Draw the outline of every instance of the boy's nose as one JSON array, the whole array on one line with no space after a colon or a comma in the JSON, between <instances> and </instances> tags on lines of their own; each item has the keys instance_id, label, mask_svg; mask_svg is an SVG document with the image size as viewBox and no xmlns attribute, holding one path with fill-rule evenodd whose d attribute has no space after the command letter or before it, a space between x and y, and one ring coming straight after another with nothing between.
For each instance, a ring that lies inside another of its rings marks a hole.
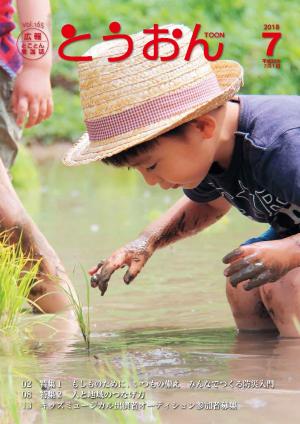
<instances>
[{"instance_id":1,"label":"boy's nose","mask_svg":"<svg viewBox=\"0 0 300 424\"><path fill-rule=\"evenodd\" d=\"M156 177L152 175L150 176L145 176L144 174L144 178L147 184L152 186L158 183L159 181L160 180Z\"/></svg>"},{"instance_id":2,"label":"boy's nose","mask_svg":"<svg viewBox=\"0 0 300 424\"><path fill-rule=\"evenodd\" d=\"M152 174L150 178L151 179L144 177L147 184L152 185L156 185L158 183L161 188L165 190L166 190L170 188L170 185L161 179L162 178L154 177Z\"/></svg>"},{"instance_id":3,"label":"boy's nose","mask_svg":"<svg viewBox=\"0 0 300 424\"><path fill-rule=\"evenodd\" d=\"M153 173L151 174L148 173L141 170L140 169L141 174L142 174L145 181L148 185L154 185L158 183L160 181L158 177L156 177Z\"/></svg>"}]
</instances>

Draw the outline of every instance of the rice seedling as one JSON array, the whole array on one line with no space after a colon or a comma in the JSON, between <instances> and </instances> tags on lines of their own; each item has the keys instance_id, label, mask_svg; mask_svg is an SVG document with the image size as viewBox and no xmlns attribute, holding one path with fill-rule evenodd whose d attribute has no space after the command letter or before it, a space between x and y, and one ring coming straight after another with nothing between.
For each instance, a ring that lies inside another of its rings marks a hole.
<instances>
[{"instance_id":1,"label":"rice seedling","mask_svg":"<svg viewBox=\"0 0 300 424\"><path fill-rule=\"evenodd\" d=\"M160 424L161 420L158 411L148 406L152 403L152 399L147 399L145 393L145 398L142 396L140 400L130 399L132 393L138 392L142 393L143 389L140 380L137 369L133 362L124 350L119 361L118 359L118 368L112 364L113 363L105 358L101 359L95 354L96 363L94 365L94 369L97 376L101 381L110 381L118 384L122 382L123 386L120 390L128 395L128 399L126 400L127 396L124 397L126 402L136 404L136 409L123 410L114 407L116 401L118 403L122 403L122 399L106 398L105 402L110 405L105 412L102 411L107 423L128 424L138 424L142 422L146 423L153 422ZM111 388L104 388L103 391L110 392Z\"/></svg>"},{"instance_id":2,"label":"rice seedling","mask_svg":"<svg viewBox=\"0 0 300 424\"><path fill-rule=\"evenodd\" d=\"M40 263L40 260L35 260L29 257L23 252L20 239L18 243L14 244L9 244L9 235L3 232L0 236L0 324L0 331L4 332L8 330L17 329L17 319L24 313L23 306L26 301L38 308L38 306L28 298L31 288L36 284L38 284L37 275Z\"/></svg>"},{"instance_id":3,"label":"rice seedling","mask_svg":"<svg viewBox=\"0 0 300 424\"><path fill-rule=\"evenodd\" d=\"M10 365L0 372L0 420L1 424L23 424L35 422L36 415L40 415L42 424L47 424L48 420L46 410L41 407L40 399L40 383L35 377L31 377L16 369Z\"/></svg>"},{"instance_id":4,"label":"rice seedling","mask_svg":"<svg viewBox=\"0 0 300 424\"><path fill-rule=\"evenodd\" d=\"M76 398L76 402L87 407L102 418L101 422L108 424L129 424L152 423L161 424L159 412L148 406L153 404L151 399L142 398L138 400L131 398L132 394L137 392L141 386L137 370L132 361L129 360L125 352L123 352L120 366L117 371L109 360L102 358L98 358L95 354L96 363L93 363L94 372L99 381L108 383L111 382L114 386L111 387L104 385L100 388L103 393L103 399L99 399L100 407L94 408L91 401L81 398ZM74 400L73 394L64 391L64 397ZM116 397L115 394L119 390L122 397ZM118 384L122 384L122 387L117 388ZM113 391L114 396L111 396Z\"/></svg>"},{"instance_id":5,"label":"rice seedling","mask_svg":"<svg viewBox=\"0 0 300 424\"><path fill-rule=\"evenodd\" d=\"M123 354L120 372L115 370L110 362L104 359L100 367L94 367L98 378L102 381L112 381L118 383L125 383L125 391L129 394L130 391L138 391L137 387L139 386L139 379L137 371L133 363L128 360L125 353ZM106 423L128 424L138 424L141 422L149 422L147 415L150 411L146 409L136 410L124 410L116 408L114 405L116 401L121 404L126 402L119 399L108 398L104 400L108 405L107 410L102 411L106 421ZM142 405L146 403L144 398L136 404ZM108 392L112 389L104 388L104 392ZM158 415L156 421L154 422L159 423ZM129 396L129 403L132 403ZM96 355L94 359L98 359Z\"/></svg>"},{"instance_id":6,"label":"rice seedling","mask_svg":"<svg viewBox=\"0 0 300 424\"><path fill-rule=\"evenodd\" d=\"M7 375L3 375L1 371L0 376L0 385L1 389L0 391L1 423L6 424L21 424L21 415L20 411L21 409L19 396L16 395L16 390L15 386L11 367L8 367L6 374Z\"/></svg>"},{"instance_id":7,"label":"rice seedling","mask_svg":"<svg viewBox=\"0 0 300 424\"><path fill-rule=\"evenodd\" d=\"M91 334L90 325L90 286L88 278L82 266L81 268L84 276L86 288L86 302L87 304L86 309L86 313L84 312L84 308L79 295L75 288L73 292L68 286L68 289L63 289L68 296L76 318L78 324L85 343L89 354L90 350L90 332Z\"/></svg>"}]
</instances>

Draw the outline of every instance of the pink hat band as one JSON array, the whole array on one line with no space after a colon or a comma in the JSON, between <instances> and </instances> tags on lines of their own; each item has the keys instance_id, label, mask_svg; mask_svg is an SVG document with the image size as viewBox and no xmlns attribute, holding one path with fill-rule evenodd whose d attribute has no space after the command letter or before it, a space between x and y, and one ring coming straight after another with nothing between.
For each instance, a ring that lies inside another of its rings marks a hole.
<instances>
[{"instance_id":1,"label":"pink hat band","mask_svg":"<svg viewBox=\"0 0 300 424\"><path fill-rule=\"evenodd\" d=\"M243 68L238 62L227 60L207 61L202 46L198 45L193 51L190 60L186 61L184 56L193 34L191 29L181 24L170 24L160 27L168 30L169 34L173 34L174 29L181 29L183 36L177 40L179 51L178 58L168 61L159 60L151 61L142 56L145 44L152 41L152 36L143 30L131 35L135 47L133 54L124 61L116 62L109 62L109 58L113 56L118 57L123 53L127 43L117 39L99 43L91 47L86 54L93 57L93 61L79 63L80 98L87 130L65 155L63 162L69 166L85 164L113 156L134 146L154 139L170 130L212 111L225 103L234 96L243 84ZM159 57L168 57L173 51L173 47L164 42L159 45Z\"/></svg>"},{"instance_id":2,"label":"pink hat band","mask_svg":"<svg viewBox=\"0 0 300 424\"><path fill-rule=\"evenodd\" d=\"M204 104L220 94L221 90L215 75L212 73L202 79L200 83L191 87L179 90L174 93L152 99L121 112L108 116L103 117L93 120L85 120L90 142L94 142L111 138L140 128L144 128L154 123L168 119L198 105Z\"/></svg>"}]
</instances>

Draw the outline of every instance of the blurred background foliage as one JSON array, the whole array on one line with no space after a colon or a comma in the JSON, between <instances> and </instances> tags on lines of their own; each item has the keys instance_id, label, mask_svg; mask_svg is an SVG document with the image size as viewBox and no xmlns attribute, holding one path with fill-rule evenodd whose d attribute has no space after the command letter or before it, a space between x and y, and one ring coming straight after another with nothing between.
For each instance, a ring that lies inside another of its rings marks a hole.
<instances>
[{"instance_id":1,"label":"blurred background foliage","mask_svg":"<svg viewBox=\"0 0 300 424\"><path fill-rule=\"evenodd\" d=\"M182 23L193 28L196 23L202 23L201 35L204 39L204 31L225 32L223 59L232 59L240 62L245 70L245 85L241 92L249 94L297 94L300 83L299 67L300 63L300 17L298 0L251 0L217 0L213 2L209 0L163 0L91 0L74 2L73 0L52 0L54 62L52 76L55 110L51 119L25 132L26 141L36 140L46 143L51 143L56 140L75 141L84 129L78 93L78 87L76 63L61 60L57 53L58 47L64 39L60 32L62 26L67 23L71 23L77 28L78 34L91 33L91 40L75 43L68 47L67 54L82 54L95 43L102 41L102 36L110 33L108 27L110 22L116 20L121 23L123 32L128 34L137 32L144 28L152 27L155 22L161 25L169 23ZM280 24L282 38L277 45L274 57L281 59L281 69L265 69L261 60L266 57L267 40L260 37L265 24L276 24ZM212 55L216 50L218 40L208 39Z\"/></svg>"}]
</instances>

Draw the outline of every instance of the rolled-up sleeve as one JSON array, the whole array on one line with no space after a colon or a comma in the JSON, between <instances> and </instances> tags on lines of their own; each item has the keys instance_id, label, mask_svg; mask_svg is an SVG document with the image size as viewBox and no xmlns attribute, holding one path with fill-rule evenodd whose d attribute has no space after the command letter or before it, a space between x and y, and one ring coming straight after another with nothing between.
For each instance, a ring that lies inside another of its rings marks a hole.
<instances>
[{"instance_id":1,"label":"rolled-up sleeve","mask_svg":"<svg viewBox=\"0 0 300 424\"><path fill-rule=\"evenodd\" d=\"M212 201L220 197L221 197L221 193L216 190L211 184L209 184L208 180L206 177L199 185L193 189L183 189L183 191L187 197L196 202L203 203L207 202Z\"/></svg>"}]
</instances>

